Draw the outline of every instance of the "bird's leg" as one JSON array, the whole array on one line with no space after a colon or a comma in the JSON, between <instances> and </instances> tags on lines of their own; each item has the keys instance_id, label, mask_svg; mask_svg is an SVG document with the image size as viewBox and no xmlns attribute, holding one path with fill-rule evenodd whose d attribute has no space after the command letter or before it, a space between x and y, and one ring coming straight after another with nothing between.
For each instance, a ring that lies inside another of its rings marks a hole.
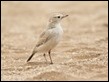
<instances>
[{"instance_id":1,"label":"bird's leg","mask_svg":"<svg viewBox=\"0 0 109 82\"><path fill-rule=\"evenodd\" d=\"M49 50L48 54L49 52L49 56L51 63L49 64L53 64L51 56L51 50Z\"/></svg>"},{"instance_id":2,"label":"bird's leg","mask_svg":"<svg viewBox=\"0 0 109 82\"><path fill-rule=\"evenodd\" d=\"M47 64L46 54L44 53L43 55L46 61Z\"/></svg>"}]
</instances>

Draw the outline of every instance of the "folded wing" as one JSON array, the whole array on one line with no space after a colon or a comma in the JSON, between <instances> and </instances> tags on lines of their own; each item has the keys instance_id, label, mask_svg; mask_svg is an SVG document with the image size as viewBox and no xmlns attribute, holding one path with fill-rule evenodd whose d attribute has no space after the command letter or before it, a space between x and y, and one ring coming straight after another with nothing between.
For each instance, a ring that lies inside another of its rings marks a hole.
<instances>
[{"instance_id":1,"label":"folded wing","mask_svg":"<svg viewBox=\"0 0 109 82\"><path fill-rule=\"evenodd\" d=\"M44 44L49 41L52 37L52 30L50 29L51 30L47 30L42 33L39 38L39 40L36 45L36 47L38 47L42 45L43 44Z\"/></svg>"}]
</instances>

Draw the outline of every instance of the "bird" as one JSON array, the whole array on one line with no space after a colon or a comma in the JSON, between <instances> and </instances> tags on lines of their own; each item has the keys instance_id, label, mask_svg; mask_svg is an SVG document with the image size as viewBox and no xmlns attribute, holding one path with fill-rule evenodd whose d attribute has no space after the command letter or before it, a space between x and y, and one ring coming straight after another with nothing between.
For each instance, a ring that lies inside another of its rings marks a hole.
<instances>
[{"instance_id":1,"label":"bird","mask_svg":"<svg viewBox=\"0 0 109 82\"><path fill-rule=\"evenodd\" d=\"M62 19L67 17L69 15L65 15L61 13L57 13L53 14L49 19L49 22L46 29L40 34L39 39L34 49L33 50L32 54L30 56L27 60L27 62L29 62L33 56L37 53L43 53L43 55L47 63L46 54L47 53L48 53L50 60L50 64L54 64L53 63L51 56L51 50L55 48L58 43L59 43L61 39L63 34L63 30L60 24L60 23Z\"/></svg>"}]
</instances>

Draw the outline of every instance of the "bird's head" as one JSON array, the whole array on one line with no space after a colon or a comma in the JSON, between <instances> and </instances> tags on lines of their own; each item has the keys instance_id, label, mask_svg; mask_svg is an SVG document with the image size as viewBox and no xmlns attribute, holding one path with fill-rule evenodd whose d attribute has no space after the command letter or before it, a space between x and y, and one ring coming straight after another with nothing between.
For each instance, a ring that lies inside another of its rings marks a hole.
<instances>
[{"instance_id":1,"label":"bird's head","mask_svg":"<svg viewBox=\"0 0 109 82\"><path fill-rule=\"evenodd\" d=\"M62 19L67 17L69 15L64 15L60 13L56 13L54 14L50 17L49 22L60 22Z\"/></svg>"}]
</instances>

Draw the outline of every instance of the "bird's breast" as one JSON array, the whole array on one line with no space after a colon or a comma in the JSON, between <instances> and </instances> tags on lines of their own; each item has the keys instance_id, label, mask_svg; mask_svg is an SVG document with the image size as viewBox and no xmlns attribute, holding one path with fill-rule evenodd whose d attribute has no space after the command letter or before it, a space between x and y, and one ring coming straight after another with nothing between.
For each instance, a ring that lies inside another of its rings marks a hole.
<instances>
[{"instance_id":1,"label":"bird's breast","mask_svg":"<svg viewBox=\"0 0 109 82\"><path fill-rule=\"evenodd\" d=\"M53 31L53 32L59 36L61 36L63 34L63 30L61 26L58 26L54 28Z\"/></svg>"},{"instance_id":2,"label":"bird's breast","mask_svg":"<svg viewBox=\"0 0 109 82\"><path fill-rule=\"evenodd\" d=\"M53 34L54 38L53 36L53 42L54 40L57 44L61 39L63 34L63 31L61 27L57 27L53 29Z\"/></svg>"}]
</instances>

